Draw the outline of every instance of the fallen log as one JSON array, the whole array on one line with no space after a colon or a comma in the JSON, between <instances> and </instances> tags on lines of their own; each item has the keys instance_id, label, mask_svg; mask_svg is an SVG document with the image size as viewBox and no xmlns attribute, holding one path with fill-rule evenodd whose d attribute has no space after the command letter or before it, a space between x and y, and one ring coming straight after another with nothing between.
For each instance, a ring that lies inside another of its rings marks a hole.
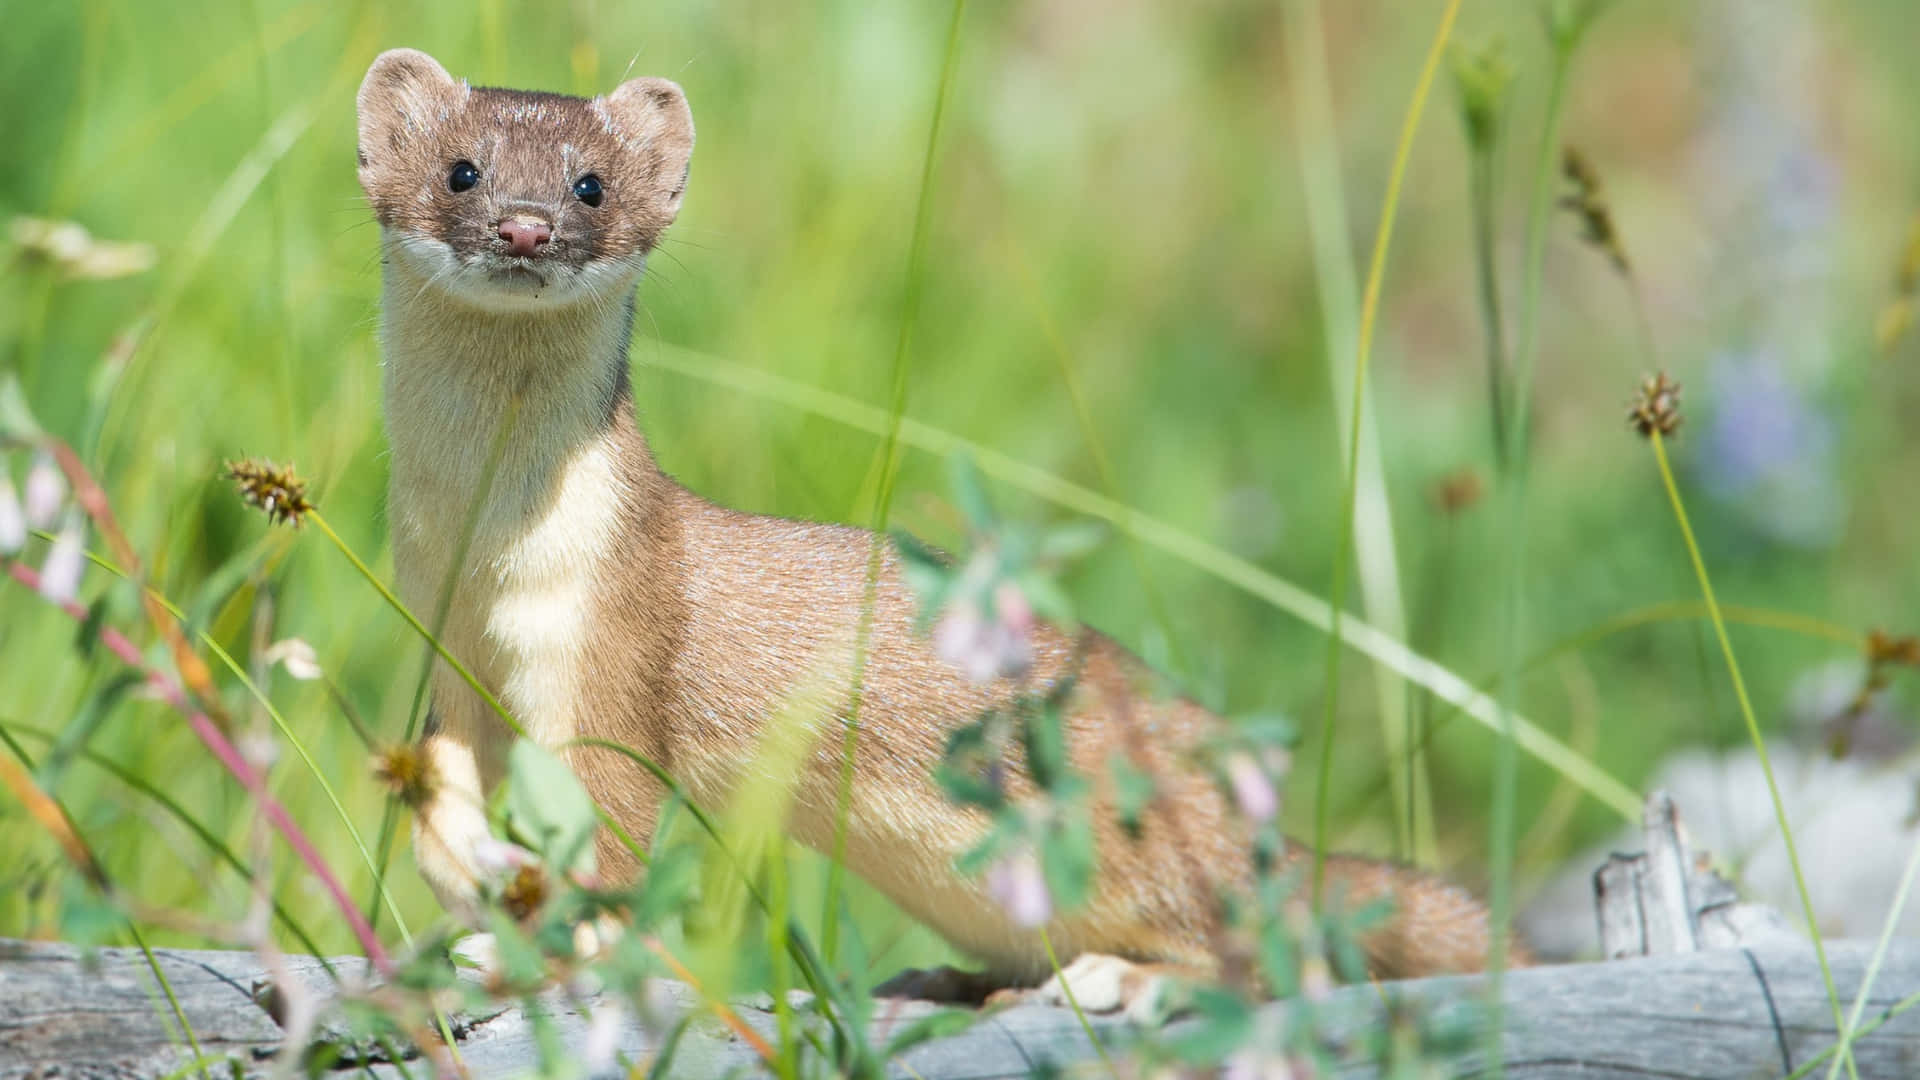
<instances>
[{"instance_id":1,"label":"fallen log","mask_svg":"<svg viewBox=\"0 0 1920 1080\"><path fill-rule=\"evenodd\" d=\"M1504 979L1501 1043L1508 1077L1624 1080L1783 1077L1834 1046L1833 1014L1813 952L1805 945L1773 944L1514 971ZM69 945L0 940L0 1078L165 1076L194 1060L164 995L138 949L100 949L91 957ZM221 1063L213 1075L264 1075L280 1047L281 1030L253 995L267 973L251 952L154 950L204 1055ZM895 1064L897 1073L934 1079L1024 1076L1042 1062L1065 1066L1094 1060L1093 1050L1070 1011L1031 1005L1001 1011L961 1034L918 1047ZM1907 996L1920 989L1920 941L1900 940L1887 951L1860 1016L1883 1022L1853 1045L1860 1077L1920 1077L1920 1010L1906 1011ZM1484 977L1451 977L1339 989L1324 1011L1348 1016L1353 1028L1382 1019L1388 1007L1458 1008L1483 996ZM524 1073L538 1062L533 1027L522 1007L455 1024L459 1054L476 1078ZM675 1076L713 1077L756 1061L752 1048L722 1026L696 1024L682 1039L673 1063ZM1831 942L1827 948L1840 1001L1850 1007L1872 955L1871 942ZM588 1025L573 1002L551 995L541 1001L566 1047L581 1047ZM288 957L290 975L319 994L335 986L315 958ZM618 1046L633 1061L646 1061L658 1045L636 1022L625 1023ZM883 1003L874 1026L894 1031L933 1006ZM771 1041L776 1022L764 1004L737 1006L742 1019ZM1481 1075L1489 1065L1475 1048L1446 1061L1450 1075ZM349 957L332 963L349 982L367 977L365 961ZM1094 1018L1102 1040L1119 1040L1126 1029L1117 1021ZM668 990L680 1007L693 1007L693 993L675 983ZM1374 1075L1363 1062L1340 1075ZM375 1076L398 1075L391 1065L373 1065ZM1483 1028L1496 1013L1475 1012Z\"/></svg>"}]
</instances>

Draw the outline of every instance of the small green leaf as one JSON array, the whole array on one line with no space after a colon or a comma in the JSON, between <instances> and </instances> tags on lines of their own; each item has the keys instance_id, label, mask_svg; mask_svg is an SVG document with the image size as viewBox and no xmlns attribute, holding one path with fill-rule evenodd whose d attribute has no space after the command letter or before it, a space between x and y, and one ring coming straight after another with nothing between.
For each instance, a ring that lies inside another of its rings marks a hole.
<instances>
[{"instance_id":1,"label":"small green leaf","mask_svg":"<svg viewBox=\"0 0 1920 1080\"><path fill-rule=\"evenodd\" d=\"M1105 543L1108 534L1105 526L1096 522L1072 522L1048 529L1039 543L1038 557L1044 564L1057 565L1074 561L1090 553Z\"/></svg>"},{"instance_id":2,"label":"small green leaf","mask_svg":"<svg viewBox=\"0 0 1920 1080\"><path fill-rule=\"evenodd\" d=\"M0 377L0 438L24 443L38 440L42 436L42 431L32 414L16 372L8 372L4 377Z\"/></svg>"},{"instance_id":3,"label":"small green leaf","mask_svg":"<svg viewBox=\"0 0 1920 1080\"><path fill-rule=\"evenodd\" d=\"M1084 813L1072 813L1055 819L1045 831L1039 848L1042 870L1049 892L1058 908L1071 909L1080 906L1089 896L1097 867L1097 858L1092 831Z\"/></svg>"},{"instance_id":4,"label":"small green leaf","mask_svg":"<svg viewBox=\"0 0 1920 1080\"><path fill-rule=\"evenodd\" d=\"M1028 701L1021 710L1024 718L1022 736L1028 769L1037 786L1050 793L1056 792L1069 775L1069 765L1064 737L1061 701L1049 699L1038 702Z\"/></svg>"},{"instance_id":5,"label":"small green leaf","mask_svg":"<svg viewBox=\"0 0 1920 1080\"><path fill-rule=\"evenodd\" d=\"M975 1010L945 1009L923 1016L909 1024L888 1042L883 1057L888 1060L918 1045L959 1034L970 1029L983 1014Z\"/></svg>"},{"instance_id":6,"label":"small green leaf","mask_svg":"<svg viewBox=\"0 0 1920 1080\"><path fill-rule=\"evenodd\" d=\"M949 475L957 503L976 534L985 534L994 530L995 517L979 471L971 456L963 453L955 453L949 459Z\"/></svg>"},{"instance_id":7,"label":"small green leaf","mask_svg":"<svg viewBox=\"0 0 1920 1080\"><path fill-rule=\"evenodd\" d=\"M599 822L595 804L571 769L555 755L527 739L517 739L510 752L508 768L507 818L510 826L553 869L591 871L595 865L592 841Z\"/></svg>"},{"instance_id":8,"label":"small green leaf","mask_svg":"<svg viewBox=\"0 0 1920 1080\"><path fill-rule=\"evenodd\" d=\"M1115 809L1120 822L1131 837L1138 839L1141 834L1144 810L1151 802L1156 792L1153 776L1137 766L1125 752L1116 750L1109 758L1108 768L1113 787Z\"/></svg>"},{"instance_id":9,"label":"small green leaf","mask_svg":"<svg viewBox=\"0 0 1920 1080\"><path fill-rule=\"evenodd\" d=\"M933 777L951 801L964 806L977 806L990 811L999 810L1006 801L1001 775L1005 768L989 745L986 723L983 719L956 729L950 735L942 759L934 768Z\"/></svg>"},{"instance_id":10,"label":"small green leaf","mask_svg":"<svg viewBox=\"0 0 1920 1080\"><path fill-rule=\"evenodd\" d=\"M1053 577L1039 570L1029 570L1018 575L1015 581L1036 616L1066 632L1072 632L1078 625L1071 600Z\"/></svg>"},{"instance_id":11,"label":"small green leaf","mask_svg":"<svg viewBox=\"0 0 1920 1080\"><path fill-rule=\"evenodd\" d=\"M1250 1005L1238 995L1219 987L1201 986L1194 989L1190 999L1193 1018L1179 1033L1165 1040L1165 1048L1177 1059L1190 1064L1204 1065L1217 1064L1245 1043L1252 1034L1254 1014Z\"/></svg>"}]
</instances>

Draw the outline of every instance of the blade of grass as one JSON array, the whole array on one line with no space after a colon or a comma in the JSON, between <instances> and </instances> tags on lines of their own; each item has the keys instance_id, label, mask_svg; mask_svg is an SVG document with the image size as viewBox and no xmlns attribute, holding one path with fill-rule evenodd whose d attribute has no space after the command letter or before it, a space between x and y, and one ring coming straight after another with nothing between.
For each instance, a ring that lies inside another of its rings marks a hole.
<instances>
[{"instance_id":1,"label":"blade of grass","mask_svg":"<svg viewBox=\"0 0 1920 1080\"><path fill-rule=\"evenodd\" d=\"M1784 805L1752 704L1705 566L1668 459L1663 434L1656 428L1649 437L1662 479L1694 569L1734 689L1739 708L1763 774L1813 945L1833 1014L1836 1035L1847 1030L1815 912ZM1842 1054L1852 1076L1850 1050L1843 1047Z\"/></svg>"},{"instance_id":2,"label":"blade of grass","mask_svg":"<svg viewBox=\"0 0 1920 1080\"><path fill-rule=\"evenodd\" d=\"M900 425L901 443L940 457L966 452L984 473L1058 506L1110 523L1118 530L1260 600L1370 657L1391 666L1402 677L1498 732L1502 724L1492 697L1471 685L1462 677L1359 618L1345 617L1335 635L1330 609L1323 598L1150 515L949 431L906 417ZM772 401L878 436L888 430L886 412L838 393L741 365L711 354L651 342L651 365L680 376ZM1639 796L1521 716L1513 715L1513 734L1518 747L1578 785L1629 822L1639 820Z\"/></svg>"},{"instance_id":3,"label":"blade of grass","mask_svg":"<svg viewBox=\"0 0 1920 1080\"><path fill-rule=\"evenodd\" d=\"M1860 1017L1899 923L1899 918L1905 908L1916 873L1920 868L1920 841L1914 845L1872 954L1840 1037L1839 1052L1827 1075L1827 1080L1835 1080L1843 1064L1852 1066L1851 1046L1855 1040Z\"/></svg>"},{"instance_id":4,"label":"blade of grass","mask_svg":"<svg viewBox=\"0 0 1920 1080\"><path fill-rule=\"evenodd\" d=\"M845 726L835 820L835 832L824 897L823 951L829 965L834 964L838 943L838 896L842 888L853 770L859 732L859 713L879 578L885 553L888 549L887 526L897 469L911 357L911 344L923 287L926 236L931 210L931 196L940 131L956 65L965 0L954 0L947 29L943 57L922 163L907 264L899 332L893 362L888 423L879 458L879 480L872 520L872 535L861 614L857 631L851 683L853 691Z\"/></svg>"},{"instance_id":5,"label":"blade of grass","mask_svg":"<svg viewBox=\"0 0 1920 1080\"><path fill-rule=\"evenodd\" d=\"M1363 608L1371 621L1392 637L1407 640L1408 629L1375 414L1359 360L1357 275L1348 241L1347 211L1342 191L1320 4L1315 0L1283 4L1287 16L1291 95L1295 104L1295 143L1302 176L1331 386L1334 390L1339 446L1357 448L1357 459L1347 463L1354 490L1355 540ZM1372 666L1383 739L1383 756L1389 763L1397 854L1419 865L1431 865L1437 852L1425 758L1413 752L1413 717L1406 683L1390 667L1376 661ZM1410 141L1416 113L1402 138ZM1382 224L1382 241L1391 226ZM1349 428L1357 417L1358 431Z\"/></svg>"}]
</instances>

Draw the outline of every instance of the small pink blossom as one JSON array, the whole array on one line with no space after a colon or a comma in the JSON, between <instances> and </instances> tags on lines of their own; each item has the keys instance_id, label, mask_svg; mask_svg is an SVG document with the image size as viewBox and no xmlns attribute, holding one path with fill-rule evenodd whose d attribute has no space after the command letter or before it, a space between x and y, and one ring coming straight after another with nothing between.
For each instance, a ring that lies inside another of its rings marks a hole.
<instances>
[{"instance_id":1,"label":"small pink blossom","mask_svg":"<svg viewBox=\"0 0 1920 1080\"><path fill-rule=\"evenodd\" d=\"M1023 849L993 863L986 872L986 885L989 895L1005 912L1015 925L1024 928L1036 928L1046 924L1052 913L1051 899L1039 861L1031 849Z\"/></svg>"},{"instance_id":2,"label":"small pink blossom","mask_svg":"<svg viewBox=\"0 0 1920 1080\"><path fill-rule=\"evenodd\" d=\"M1224 768L1235 801L1243 815L1257 823L1264 823L1272 819L1279 811L1279 798L1277 790L1269 774L1251 754L1245 751L1235 751L1227 757Z\"/></svg>"},{"instance_id":3,"label":"small pink blossom","mask_svg":"<svg viewBox=\"0 0 1920 1080\"><path fill-rule=\"evenodd\" d=\"M474 865L482 877L497 880L505 877L537 862L537 858L531 851L510 842L488 836L475 841L472 851Z\"/></svg>"},{"instance_id":4,"label":"small pink blossom","mask_svg":"<svg viewBox=\"0 0 1920 1080\"><path fill-rule=\"evenodd\" d=\"M69 515L56 538L41 568L40 592L44 597L57 603L67 603L75 601L85 565L84 552L85 525L83 518L76 513Z\"/></svg>"},{"instance_id":5,"label":"small pink blossom","mask_svg":"<svg viewBox=\"0 0 1920 1080\"><path fill-rule=\"evenodd\" d=\"M1031 612L1022 596L1013 610L1016 619L1008 620L1008 605L996 603L996 619L987 620L977 605L969 601L961 601L949 607L936 624L934 638L936 655L962 671L970 681L983 683L1022 673L1031 662Z\"/></svg>"},{"instance_id":6,"label":"small pink blossom","mask_svg":"<svg viewBox=\"0 0 1920 1080\"><path fill-rule=\"evenodd\" d=\"M66 499L65 481L51 455L44 452L36 455L27 473L24 492L24 510L27 523L31 528L45 528L54 521Z\"/></svg>"}]
</instances>

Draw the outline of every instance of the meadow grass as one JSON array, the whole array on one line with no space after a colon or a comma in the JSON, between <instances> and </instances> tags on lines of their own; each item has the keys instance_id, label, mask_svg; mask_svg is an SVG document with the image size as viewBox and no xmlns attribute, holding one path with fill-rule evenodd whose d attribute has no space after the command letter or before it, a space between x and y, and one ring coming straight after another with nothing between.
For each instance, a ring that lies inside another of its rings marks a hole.
<instances>
[{"instance_id":1,"label":"meadow grass","mask_svg":"<svg viewBox=\"0 0 1920 1080\"><path fill-rule=\"evenodd\" d=\"M1887 299L1916 162L1872 156L1859 140L1807 140L1850 197L1822 219L1819 346L1762 340L1725 258L1785 194L1741 169L1713 88L1684 79L1730 53L1712 18L1615 4L1570 61L1544 41L1534 4L1463 4L1456 40L1504 38L1518 88L1498 153L1475 163L1451 124L1396 142L1441 7L1405 20L1376 5L1211 6L1193 13L1130 5L1098 19L1069 5L704 6L441 4L212 3L201 9L108 0L14 12L0 55L7 100L19 101L0 214L79 220L102 239L153 244L156 268L112 281L67 280L23 254L0 266L0 344L30 412L100 477L152 590L211 661L217 707L295 748L267 783L371 917L425 927L440 913L396 848L397 820L341 701L383 741L411 733L421 708L420 645L435 613L400 614L374 583L391 580L374 322L378 239L353 178L352 88L379 48L414 44L478 83L597 92L632 70L685 84L701 131L686 208L643 283L633 374L643 424L667 470L725 504L796 517L900 525L940 543L956 538L939 459L969 447L1014 517L1102 517L1121 537L1067 574L1077 609L1223 713L1312 716L1285 813L1292 830L1342 848L1406 855L1493 890L1502 916L1553 863L1632 815L1638 780L1671 747L1759 741L1786 721L1790 691L1812 667L1858 655L1868 626L1903 631L1920 595L1912 519L1894 501L1920 451L1900 422L1920 392L1910 344L1877 354L1869 330ZM0 589L0 729L52 741L78 716L98 725L53 792L117 887L155 908L240 911L252 805L165 705L118 689L119 661L76 643L74 623L23 588ZM1719 491L1733 390L1706 380L1716 356L1785 352L1806 401L1832 425L1825 483L1843 494L1837 521L1814 540L1770 532L1751 500ZM783 842L762 853L777 872L728 980L780 988L809 973L789 926L837 951L842 926L857 926L875 972L956 959L864 885ZM1898 4L1861 1L1806 20L1863 72L1817 87L1821 102L1908 131L1916 117L1884 39ZM64 859L16 802L0 800L1 934L57 933ZM1661 446L1692 522L1683 548L1622 412L1637 376L1664 364L1692 386L1688 435ZM1561 142L1586 146L1606 170L1644 313L1556 207ZM220 476L221 463L252 454L300 463L324 527L267 536ZM266 881L293 945L348 952L353 936L327 898L281 853ZM147 592L96 568L81 596L140 642ZM1691 629L1706 617L1734 670L1737 716L1702 691ZM1570 657L1592 676L1597 739L1573 750L1570 697L1541 660ZM1501 333L1501 289L1520 298L1509 393L1488 395L1487 320ZM327 681L297 682L260 660L264 644L294 636L313 644ZM1459 512L1435 508L1434 486L1464 469L1479 473L1495 497ZM1699 130L1658 128L1626 107L1651 83ZM1349 225L1346 206L1375 206L1404 169L1416 178L1396 216ZM1526 202L1498 203L1487 170L1525 164ZM1516 849L1513 828L1552 805L1562 830ZM120 939L205 945L194 931L154 925ZM1381 239L1357 308L1352 252ZM1344 576L1355 548L1365 610L1346 611ZM1714 216L1725 190L1745 191L1747 218ZM1344 674L1346 648L1373 659L1372 679Z\"/></svg>"}]
</instances>

